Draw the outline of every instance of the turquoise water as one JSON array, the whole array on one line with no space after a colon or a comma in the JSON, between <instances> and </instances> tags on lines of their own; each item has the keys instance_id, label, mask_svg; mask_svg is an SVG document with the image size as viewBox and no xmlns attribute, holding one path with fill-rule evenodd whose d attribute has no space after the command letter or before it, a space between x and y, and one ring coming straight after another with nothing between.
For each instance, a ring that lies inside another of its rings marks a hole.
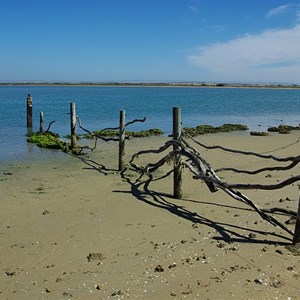
<instances>
[{"instance_id":1,"label":"turquoise water","mask_svg":"<svg viewBox=\"0 0 300 300\"><path fill-rule=\"evenodd\" d=\"M27 159L32 159L46 152L26 143L26 98L29 93L33 98L33 113L34 131L39 130L39 114L42 110L44 114L45 129L51 121L55 121L51 128L52 131L57 132L62 136L68 134L70 130L70 121L69 110L70 102L76 102L77 114L81 120L83 125L90 130L102 129L106 127L117 127L119 122L119 110L126 110L126 122L138 118L147 117L147 122L130 125L129 130L144 130L152 128L160 128L168 135L172 130L172 107L177 106L182 108L182 127L189 127L196 126L200 124L208 124L216 126L226 123L240 123L248 125L250 130L265 130L270 126L276 126L283 124L298 125L300 121L300 90L294 89L218 88L136 87L104 87L64 86L55 87L27 86L0 86L0 103L1 107L0 120L0 161ZM47 155L58 155L47 151Z\"/></svg>"}]
</instances>

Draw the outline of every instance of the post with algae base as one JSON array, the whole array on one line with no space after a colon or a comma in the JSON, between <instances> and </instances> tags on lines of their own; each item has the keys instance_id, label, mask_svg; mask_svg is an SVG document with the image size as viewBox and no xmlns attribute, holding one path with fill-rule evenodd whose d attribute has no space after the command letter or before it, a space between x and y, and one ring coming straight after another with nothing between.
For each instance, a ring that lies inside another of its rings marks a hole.
<instances>
[{"instance_id":1,"label":"post with algae base","mask_svg":"<svg viewBox=\"0 0 300 300\"><path fill-rule=\"evenodd\" d=\"M174 198L179 199L181 199L183 195L182 190L182 171L181 156L180 154L176 154L174 158L174 165L173 190ZM173 140L180 142L181 142L181 109L178 107L173 107ZM174 146L174 150L176 150L179 148L176 146Z\"/></svg>"},{"instance_id":2,"label":"post with algae base","mask_svg":"<svg viewBox=\"0 0 300 300\"><path fill-rule=\"evenodd\" d=\"M119 132L119 170L120 172L124 171L125 166L124 162L125 148L125 111L123 110L124 111L120 111L120 115Z\"/></svg>"},{"instance_id":3,"label":"post with algae base","mask_svg":"<svg viewBox=\"0 0 300 300\"><path fill-rule=\"evenodd\" d=\"M32 129L33 125L32 112L33 101L31 96L29 93L26 100L27 100L27 127L28 129Z\"/></svg>"},{"instance_id":4,"label":"post with algae base","mask_svg":"<svg viewBox=\"0 0 300 300\"><path fill-rule=\"evenodd\" d=\"M75 103L71 102L70 105L70 111L71 119L70 117L71 125L71 147L72 149L76 147L76 107Z\"/></svg>"}]
</instances>

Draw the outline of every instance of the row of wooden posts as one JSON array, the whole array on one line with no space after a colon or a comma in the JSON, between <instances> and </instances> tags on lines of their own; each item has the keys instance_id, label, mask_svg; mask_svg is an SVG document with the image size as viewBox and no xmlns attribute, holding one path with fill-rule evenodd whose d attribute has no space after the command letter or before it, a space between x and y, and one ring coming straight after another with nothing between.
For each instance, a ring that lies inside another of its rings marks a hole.
<instances>
[{"instance_id":1,"label":"row of wooden posts","mask_svg":"<svg viewBox=\"0 0 300 300\"><path fill-rule=\"evenodd\" d=\"M119 128L119 145L118 168L121 173L125 168L125 163L124 159L125 153L125 117L126 115L124 110L120 111ZM174 163L173 191L174 197L180 200L183 196L182 189L182 172L181 157L179 153L175 158ZM181 109L178 107L173 107L173 139L179 141L181 140ZM76 148L76 105L73 101L70 104L70 118L71 144L71 148ZM27 99L27 125L28 129L32 132L33 122L33 100L30 94L28 94ZM44 133L43 120L43 112L40 112L40 125L39 129L40 133ZM173 147L176 148L176 146Z\"/></svg>"},{"instance_id":2,"label":"row of wooden posts","mask_svg":"<svg viewBox=\"0 0 300 300\"><path fill-rule=\"evenodd\" d=\"M173 194L175 199L181 199L183 195L182 188L182 170L181 155L177 154L174 159L173 186ZM118 168L120 172L125 170L125 163L124 159L125 153L125 110L120 111L119 128L119 159ZM173 140L181 141L182 132L181 121L181 108L177 107L173 107ZM76 107L75 103L71 102L70 105L70 112L71 134L71 148L76 147ZM27 101L27 125L28 129L32 132L33 121L32 114L33 108L33 104L32 97L28 94ZM300 244L300 200L299 198L298 212L297 214L295 230L293 240L293 244ZM40 132L43 133L44 132L43 125L43 112L40 112ZM178 146L174 146L175 151Z\"/></svg>"}]
</instances>

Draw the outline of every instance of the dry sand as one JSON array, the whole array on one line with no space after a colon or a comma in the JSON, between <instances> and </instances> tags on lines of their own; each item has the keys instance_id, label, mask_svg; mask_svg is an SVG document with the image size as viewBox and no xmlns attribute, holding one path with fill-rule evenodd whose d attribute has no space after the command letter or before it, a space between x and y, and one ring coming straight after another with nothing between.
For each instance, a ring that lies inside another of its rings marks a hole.
<instances>
[{"instance_id":1,"label":"dry sand","mask_svg":"<svg viewBox=\"0 0 300 300\"><path fill-rule=\"evenodd\" d=\"M286 246L291 244L291 236L283 230L264 221L249 207L231 198L222 191L212 194L202 182L194 180L188 170L184 170L183 199L178 201L172 197L172 176L152 182L145 191L142 185L134 184L138 176L131 171L127 171L127 181L117 172L118 152L117 143L100 144L96 151L85 157L86 161L67 155L53 159L2 166L0 176L1 209L0 214L0 265L0 299L231 299L298 299L300 292L299 282L300 272L299 256L289 250ZM274 135L267 137L256 137L228 134L200 136L201 141L211 145L218 144L251 151L263 152L281 148L298 140L300 133L296 132L289 135ZM272 191L242 191L261 207L282 207L297 210L299 194L297 183L280 190ZM242 156L217 150L208 151L197 147L215 169L224 166L254 169L275 164L271 161L264 162L251 156ZM266 173L253 176L224 172L219 174L225 181L242 183L253 182L268 184L299 174L299 167L284 172ZM144 149L155 149L164 144L167 138L130 139L126 144L126 161L134 152ZM299 155L299 142L283 149L270 153L277 156ZM146 155L137 160L139 164L157 161L161 155ZM173 166L167 165L155 172L155 178L159 178ZM286 216L275 215L282 223L290 218ZM288 225L292 231L295 225Z\"/></svg>"}]
</instances>

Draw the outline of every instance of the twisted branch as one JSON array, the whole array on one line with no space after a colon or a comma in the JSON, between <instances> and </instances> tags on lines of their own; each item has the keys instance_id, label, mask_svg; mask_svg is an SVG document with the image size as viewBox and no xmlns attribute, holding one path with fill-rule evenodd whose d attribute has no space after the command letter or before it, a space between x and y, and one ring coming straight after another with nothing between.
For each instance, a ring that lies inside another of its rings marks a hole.
<instances>
[{"instance_id":1,"label":"twisted branch","mask_svg":"<svg viewBox=\"0 0 300 300\"><path fill-rule=\"evenodd\" d=\"M280 183L271 185L253 184L229 184L221 180L216 174L211 165L202 158L197 150L189 146L189 144L184 140L181 142L174 140L166 142L165 145L155 150L144 150L134 154L129 162L131 166L138 170L148 174L161 166L176 155L179 154L187 158L181 162L194 174L193 178L203 180L209 188L211 192L216 192L218 187L235 199L246 204L251 207L265 220L274 226L278 226L293 236L293 232L283 224L273 217L267 214L278 210L279 209L269 210L265 210L258 207L250 198L238 191L233 189L256 189L269 190L278 189L291 184L296 181L300 180L300 176L295 176L283 181ZM162 152L172 146L176 146L175 149L161 159L156 163L147 164L144 168L140 167L133 162L135 158L143 154L155 153L157 154ZM282 161L288 161L293 159L295 160L292 164L298 164L299 160L299 157L282 158L278 158L268 155L267 158ZM248 155L253 155L261 157L261 155L251 152L236 151L229 149L230 152L240 153ZM219 148L228 149L220 146L213 146L214 149ZM287 210L281 210L287 213Z\"/></svg>"}]
</instances>

